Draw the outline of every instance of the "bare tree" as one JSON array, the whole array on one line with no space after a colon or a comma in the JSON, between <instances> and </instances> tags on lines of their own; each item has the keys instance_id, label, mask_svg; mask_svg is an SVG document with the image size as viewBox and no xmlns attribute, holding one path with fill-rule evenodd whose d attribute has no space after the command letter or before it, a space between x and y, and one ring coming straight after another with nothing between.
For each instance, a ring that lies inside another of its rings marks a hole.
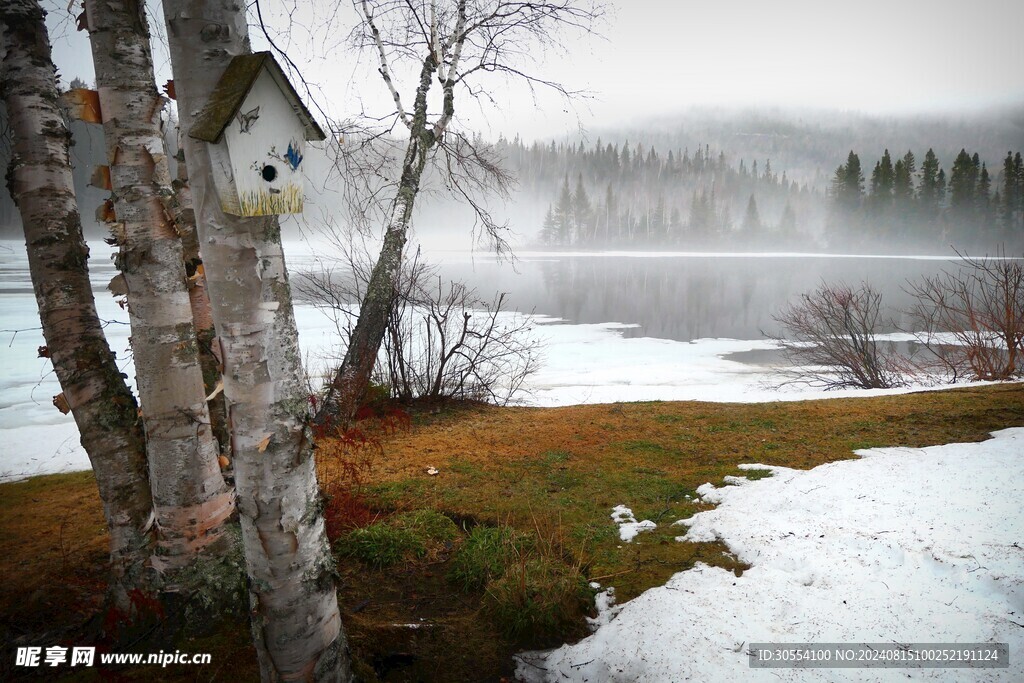
<instances>
[{"instance_id":1,"label":"bare tree","mask_svg":"<svg viewBox=\"0 0 1024 683\"><path fill-rule=\"evenodd\" d=\"M209 144L188 136L184 149L216 330L222 346L224 390L229 406L239 514L250 588L252 633L264 681L334 681L351 679L346 639L338 608L334 570L317 489L312 438L307 423L308 396L298 345L289 281L283 257L277 217L243 218L224 214L215 191ZM232 0L165 0L163 4L182 128L190 130L233 56L249 53L245 6Z\"/></svg>"},{"instance_id":2,"label":"bare tree","mask_svg":"<svg viewBox=\"0 0 1024 683\"><path fill-rule=\"evenodd\" d=\"M856 290L844 284L830 285L823 283L817 290L801 295L800 303L792 304L772 318L785 329L784 336L769 336L780 345L792 369L785 372L782 384L802 384L829 389L852 388L887 388L904 385L907 363L888 342L880 342L877 338L881 324L881 295L864 282Z\"/></svg>"},{"instance_id":3,"label":"bare tree","mask_svg":"<svg viewBox=\"0 0 1024 683\"><path fill-rule=\"evenodd\" d=\"M930 353L935 364L951 383L963 378L975 380L1005 380L1024 376L1024 265L1020 259L994 258L974 258L962 256L963 266L955 272L946 271L910 284L910 292L918 299L910 312L918 327L917 338Z\"/></svg>"},{"instance_id":4,"label":"bare tree","mask_svg":"<svg viewBox=\"0 0 1024 683\"><path fill-rule=\"evenodd\" d=\"M395 302L390 312L382 345L372 379L389 388L392 397L402 400L448 398L482 400L504 405L522 390L525 380L536 369L540 344L531 334L531 318L507 309L507 296L500 292L490 301L482 300L475 290L460 282L443 280L418 254L410 261L405 261L398 274ZM361 300L372 270L367 256L358 253L350 242L344 258L337 261L337 266L305 274L297 287L298 293L332 318L340 336L348 340L359 317L356 302Z\"/></svg>"},{"instance_id":5,"label":"bare tree","mask_svg":"<svg viewBox=\"0 0 1024 683\"><path fill-rule=\"evenodd\" d=\"M225 522L234 510L234 492L226 486L218 464L219 449L212 433L179 234L165 203L171 195L168 159L165 155L160 115L165 101L156 91L144 3L129 1L85 0L85 15L95 66L116 221L111 228L120 250L116 260L128 299L131 340L143 419L158 533L158 553L153 560L155 567L173 569L187 565L196 555L222 538Z\"/></svg>"},{"instance_id":6,"label":"bare tree","mask_svg":"<svg viewBox=\"0 0 1024 683\"><path fill-rule=\"evenodd\" d=\"M428 162L433 161L447 189L473 207L479 227L494 240L499 253L505 248L501 235L503 227L493 219L480 191L506 188L509 179L490 152L454 127L457 98L489 101L491 96L478 79L489 74L525 81L530 87L543 86L568 96L572 94L561 85L530 73L538 49L561 44L563 31L574 29L589 32L602 7L577 0L518 2L506 0L458 0L440 3L435 0L352 0L363 21L352 35L357 48L373 51L379 62L379 73L395 104L390 120L408 130L408 137L385 227L383 245L370 277L344 360L333 380L319 417L332 414L346 420L354 414L370 378L386 330L413 209ZM399 82L403 73L415 74L407 89ZM431 100L433 86L440 88L439 102ZM402 95L412 93L411 102Z\"/></svg>"},{"instance_id":7,"label":"bare tree","mask_svg":"<svg viewBox=\"0 0 1024 683\"><path fill-rule=\"evenodd\" d=\"M84 448L90 459L109 528L112 566L111 594L113 605L127 615L133 610L132 596L146 589L146 568L152 547L153 508L147 473L144 440L136 404L104 336L96 311L88 270L88 248L84 240L73 187L68 145L70 136L60 111L43 10L35 0L6 0L0 4L0 46L3 50L0 85L13 132L13 155L8 174L9 189L22 215L30 269L46 345L39 353L50 358L63 393L54 399L57 405L74 416Z\"/></svg>"}]
</instances>

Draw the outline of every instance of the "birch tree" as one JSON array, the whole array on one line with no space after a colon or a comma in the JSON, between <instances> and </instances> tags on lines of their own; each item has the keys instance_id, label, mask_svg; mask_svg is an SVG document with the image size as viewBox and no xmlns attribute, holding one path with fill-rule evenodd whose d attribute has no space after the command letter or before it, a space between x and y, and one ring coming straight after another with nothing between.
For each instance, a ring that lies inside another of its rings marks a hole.
<instances>
[{"instance_id":1,"label":"birch tree","mask_svg":"<svg viewBox=\"0 0 1024 683\"><path fill-rule=\"evenodd\" d=\"M172 191L170 211L182 243L185 271L194 326L212 430L222 456L230 459L231 451L227 422L227 407L222 391L220 361L214 349L217 340L200 248L186 165L182 148L182 133L175 117L171 121L177 140L175 156L176 173L171 185Z\"/></svg>"},{"instance_id":2,"label":"birch tree","mask_svg":"<svg viewBox=\"0 0 1024 683\"><path fill-rule=\"evenodd\" d=\"M379 64L379 73L395 107L389 118L409 133L385 227L383 244L369 281L342 365L333 379L319 417L323 423L333 416L346 421L354 415L368 384L387 325L416 198L428 163L434 160L447 189L474 209L480 227L495 239L499 252L504 246L500 236L502 226L494 220L475 191L504 186L509 182L497 159L483 147L455 127L456 102L468 99L494 104L482 77L496 76L523 81L531 88L548 87L568 98L573 95L563 85L531 73L539 49L560 45L565 30L590 31L603 10L600 5L573 0L526 2L503 0L352 0L362 22L353 34L357 48L372 51ZM409 83L402 83L402 74L410 74Z\"/></svg>"},{"instance_id":3,"label":"birch tree","mask_svg":"<svg viewBox=\"0 0 1024 683\"><path fill-rule=\"evenodd\" d=\"M307 423L307 395L277 217L242 218L224 214L214 188L210 155L207 144L188 136L184 148L215 326L222 346L224 390L229 406L239 514L250 585L252 629L263 681L333 681L350 679L346 640L337 603L333 564L319 501L311 436ZM188 132L233 56L250 52L244 7L232 0L165 0L163 4L182 129Z\"/></svg>"},{"instance_id":4,"label":"birch tree","mask_svg":"<svg viewBox=\"0 0 1024 683\"><path fill-rule=\"evenodd\" d=\"M13 133L13 154L7 184L22 215L31 276L46 345L39 353L50 358L63 392L54 403L73 414L94 473L110 535L112 574L110 593L114 607L127 614L132 610L132 595L146 588L146 564L152 548L152 504L147 473L143 434L137 415L137 406L104 336L96 310L88 272L88 248L84 240L73 186L69 150L70 133L61 115L43 10L35 0L6 0L0 4L0 46L3 50L0 85Z\"/></svg>"},{"instance_id":5,"label":"birch tree","mask_svg":"<svg viewBox=\"0 0 1024 683\"><path fill-rule=\"evenodd\" d=\"M164 102L155 87L145 4L131 0L85 0L85 16L95 67L116 222L112 224L113 237L121 247L116 260L127 296L133 356L145 431L153 499L158 529L158 551L152 562L159 569L181 567L223 537L225 522L234 510L234 493L225 485L218 461L218 447L211 428L182 253L182 243L167 205L171 198L169 167L164 148L160 117Z\"/></svg>"}]
</instances>

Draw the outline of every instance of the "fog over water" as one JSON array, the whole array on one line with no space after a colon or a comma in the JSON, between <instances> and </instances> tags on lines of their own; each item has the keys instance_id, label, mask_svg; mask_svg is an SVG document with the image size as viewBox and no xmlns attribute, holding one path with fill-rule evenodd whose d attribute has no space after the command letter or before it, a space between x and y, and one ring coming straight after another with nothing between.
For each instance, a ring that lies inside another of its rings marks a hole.
<instances>
[{"instance_id":1,"label":"fog over water","mask_svg":"<svg viewBox=\"0 0 1024 683\"><path fill-rule=\"evenodd\" d=\"M523 313L535 313L577 324L615 322L637 326L623 331L627 337L647 336L680 341L708 338L760 339L780 331L771 316L823 282L843 282L855 286L867 281L882 294L894 321L912 324L901 313L912 301L905 291L907 282L956 267L956 262L940 257L907 257L842 255L628 252L567 252L521 251L514 263L497 261L491 254L424 250L422 258L439 266L442 279L464 282L476 289L481 300L491 301L497 293L507 293L509 306ZM292 242L285 245L296 274L321 269L324 250L317 249L318 257L313 257L308 244ZM887 324L881 332L895 331Z\"/></svg>"}]
</instances>

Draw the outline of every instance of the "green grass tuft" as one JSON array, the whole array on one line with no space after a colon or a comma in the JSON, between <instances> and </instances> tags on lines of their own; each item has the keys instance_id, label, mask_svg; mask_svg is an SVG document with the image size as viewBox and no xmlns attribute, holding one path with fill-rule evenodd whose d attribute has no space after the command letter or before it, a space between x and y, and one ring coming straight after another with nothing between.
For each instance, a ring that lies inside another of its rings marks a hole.
<instances>
[{"instance_id":1,"label":"green grass tuft","mask_svg":"<svg viewBox=\"0 0 1024 683\"><path fill-rule=\"evenodd\" d=\"M774 475L773 470L755 469L750 469L748 470L743 470L741 475L751 481L758 480L770 477Z\"/></svg>"},{"instance_id":2,"label":"green grass tuft","mask_svg":"<svg viewBox=\"0 0 1024 683\"><path fill-rule=\"evenodd\" d=\"M401 561L420 559L426 555L426 547L421 538L413 531L392 526L385 522L378 523L353 531L339 541L339 552L357 559L378 569L389 567Z\"/></svg>"},{"instance_id":3,"label":"green grass tuft","mask_svg":"<svg viewBox=\"0 0 1024 683\"><path fill-rule=\"evenodd\" d=\"M522 542L511 528L506 526L495 527L479 525L474 528L451 560L451 568L448 574L449 579L464 586L467 590L483 588L491 579L502 576L507 566L516 556L516 544Z\"/></svg>"},{"instance_id":4,"label":"green grass tuft","mask_svg":"<svg viewBox=\"0 0 1024 683\"><path fill-rule=\"evenodd\" d=\"M460 534L458 527L450 518L434 510L424 509L399 514L387 520L387 524L399 529L410 531L427 546L431 542L444 544L453 542Z\"/></svg>"},{"instance_id":5,"label":"green grass tuft","mask_svg":"<svg viewBox=\"0 0 1024 683\"><path fill-rule=\"evenodd\" d=\"M486 589L485 610L490 613L506 635L536 645L557 641L570 633L579 631L584 623L583 618L591 608L594 595L579 567L545 556L524 556L508 567L502 576L489 582Z\"/></svg>"},{"instance_id":6,"label":"green grass tuft","mask_svg":"<svg viewBox=\"0 0 1024 683\"><path fill-rule=\"evenodd\" d=\"M434 510L420 509L395 515L385 520L351 532L340 539L337 545L338 553L355 558L378 569L386 568L401 562L412 562L436 555L450 548L460 533L458 528L450 518Z\"/></svg>"}]
</instances>

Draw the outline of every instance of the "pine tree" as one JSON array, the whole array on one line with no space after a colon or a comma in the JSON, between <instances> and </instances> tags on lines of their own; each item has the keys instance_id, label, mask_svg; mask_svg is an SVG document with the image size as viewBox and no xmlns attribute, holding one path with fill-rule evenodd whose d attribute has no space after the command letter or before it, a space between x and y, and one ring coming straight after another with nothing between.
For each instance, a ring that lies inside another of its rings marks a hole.
<instances>
[{"instance_id":1,"label":"pine tree","mask_svg":"<svg viewBox=\"0 0 1024 683\"><path fill-rule=\"evenodd\" d=\"M779 235L785 238L790 238L795 237L797 226L796 215L790 203L787 202L780 218L778 226Z\"/></svg>"},{"instance_id":2,"label":"pine tree","mask_svg":"<svg viewBox=\"0 0 1024 683\"><path fill-rule=\"evenodd\" d=\"M699 239L703 239L712 231L712 212L706 191L702 188L699 193L694 189L692 199L690 213L688 224L690 230L693 235Z\"/></svg>"},{"instance_id":3,"label":"pine tree","mask_svg":"<svg viewBox=\"0 0 1024 683\"><path fill-rule=\"evenodd\" d=\"M668 222L667 211L664 195L659 194L654 213L652 223L652 230L656 240L663 243L667 234L667 226Z\"/></svg>"},{"instance_id":4,"label":"pine tree","mask_svg":"<svg viewBox=\"0 0 1024 683\"><path fill-rule=\"evenodd\" d=\"M670 213L668 229L671 241L676 243L680 238L683 225L680 211L678 207L673 206Z\"/></svg>"},{"instance_id":5,"label":"pine tree","mask_svg":"<svg viewBox=\"0 0 1024 683\"><path fill-rule=\"evenodd\" d=\"M914 194L913 176L915 172L913 153L908 152L907 156L897 161L894 167L893 190L894 201L898 206L907 207L913 198Z\"/></svg>"},{"instance_id":6,"label":"pine tree","mask_svg":"<svg viewBox=\"0 0 1024 683\"><path fill-rule=\"evenodd\" d=\"M972 213L976 203L977 180L978 174L974 161L965 149L961 149L953 164L949 180L950 208L962 219L967 217Z\"/></svg>"},{"instance_id":7,"label":"pine tree","mask_svg":"<svg viewBox=\"0 0 1024 683\"><path fill-rule=\"evenodd\" d=\"M894 193L895 172L889 151L885 149L882 159L876 163L871 178L871 204L877 211L883 211L891 205Z\"/></svg>"},{"instance_id":8,"label":"pine tree","mask_svg":"<svg viewBox=\"0 0 1024 683\"><path fill-rule=\"evenodd\" d=\"M1001 215L1004 227L1010 227L1013 223L1014 214L1017 208L1017 193L1019 189L1019 185L1014 166L1014 161L1012 153L1008 151L1003 163L1003 181Z\"/></svg>"},{"instance_id":9,"label":"pine tree","mask_svg":"<svg viewBox=\"0 0 1024 683\"><path fill-rule=\"evenodd\" d=\"M916 162L916 158L912 151L909 149L902 159L907 170L908 175L912 178L917 171ZM912 179L911 183L912 186Z\"/></svg>"},{"instance_id":10,"label":"pine tree","mask_svg":"<svg viewBox=\"0 0 1024 683\"><path fill-rule=\"evenodd\" d=\"M618 227L617 204L611 182L607 184L603 209L604 215L604 240L606 244L618 237ZM613 224L614 226L615 235L613 237Z\"/></svg>"},{"instance_id":11,"label":"pine tree","mask_svg":"<svg viewBox=\"0 0 1024 683\"><path fill-rule=\"evenodd\" d=\"M1020 152L1018 151L1014 156L1013 165L1014 163L1014 175L1016 179L1016 188L1015 193L1016 205L1015 209L1018 214L1018 227L1024 229L1024 163Z\"/></svg>"},{"instance_id":12,"label":"pine tree","mask_svg":"<svg viewBox=\"0 0 1024 683\"><path fill-rule=\"evenodd\" d=\"M944 191L940 189L940 173L944 184L944 175L933 149L929 148L926 154L921 168L918 195L922 215L929 219L938 215Z\"/></svg>"},{"instance_id":13,"label":"pine tree","mask_svg":"<svg viewBox=\"0 0 1024 683\"><path fill-rule=\"evenodd\" d=\"M843 192L844 202L849 209L856 210L860 205L864 192L864 177L859 156L852 151L848 155L846 167L846 174Z\"/></svg>"},{"instance_id":14,"label":"pine tree","mask_svg":"<svg viewBox=\"0 0 1024 683\"><path fill-rule=\"evenodd\" d=\"M755 234L761 231L762 225L754 195L750 195L744 217L742 227L743 231L748 234Z\"/></svg>"},{"instance_id":15,"label":"pine tree","mask_svg":"<svg viewBox=\"0 0 1024 683\"><path fill-rule=\"evenodd\" d=\"M860 207L864 191L864 178L859 157L851 150L845 165L840 165L836 170L832 182L832 197L838 207L850 213L857 211Z\"/></svg>"},{"instance_id":16,"label":"pine tree","mask_svg":"<svg viewBox=\"0 0 1024 683\"><path fill-rule=\"evenodd\" d=\"M991 179L985 163L983 161L981 168L975 194L975 206L979 216L987 222L990 218L989 214L991 199Z\"/></svg>"},{"instance_id":17,"label":"pine tree","mask_svg":"<svg viewBox=\"0 0 1024 683\"><path fill-rule=\"evenodd\" d=\"M540 235L540 240L543 244L550 245L556 244L558 239L557 228L553 207L550 204L545 215Z\"/></svg>"},{"instance_id":18,"label":"pine tree","mask_svg":"<svg viewBox=\"0 0 1024 683\"><path fill-rule=\"evenodd\" d=\"M841 205L844 193L847 175L846 166L842 164L835 169L830 184L829 195L836 205Z\"/></svg>"},{"instance_id":19,"label":"pine tree","mask_svg":"<svg viewBox=\"0 0 1024 683\"><path fill-rule=\"evenodd\" d=\"M568 176L565 176L562 186L558 201L555 206L555 210L554 214L555 224L556 243L562 246L567 246L572 243L573 207L573 197L569 185Z\"/></svg>"},{"instance_id":20,"label":"pine tree","mask_svg":"<svg viewBox=\"0 0 1024 683\"><path fill-rule=\"evenodd\" d=\"M582 173L579 173L575 191L572 197L572 223L574 236L577 243L584 243L589 241L591 237L591 227L592 208L590 200L584 187Z\"/></svg>"},{"instance_id":21,"label":"pine tree","mask_svg":"<svg viewBox=\"0 0 1024 683\"><path fill-rule=\"evenodd\" d=\"M913 153L909 151L904 157L896 161L894 167L893 190L893 206L895 214L904 224L905 230L905 223L913 213L913 203L914 193L913 176L916 170L916 164Z\"/></svg>"}]
</instances>

